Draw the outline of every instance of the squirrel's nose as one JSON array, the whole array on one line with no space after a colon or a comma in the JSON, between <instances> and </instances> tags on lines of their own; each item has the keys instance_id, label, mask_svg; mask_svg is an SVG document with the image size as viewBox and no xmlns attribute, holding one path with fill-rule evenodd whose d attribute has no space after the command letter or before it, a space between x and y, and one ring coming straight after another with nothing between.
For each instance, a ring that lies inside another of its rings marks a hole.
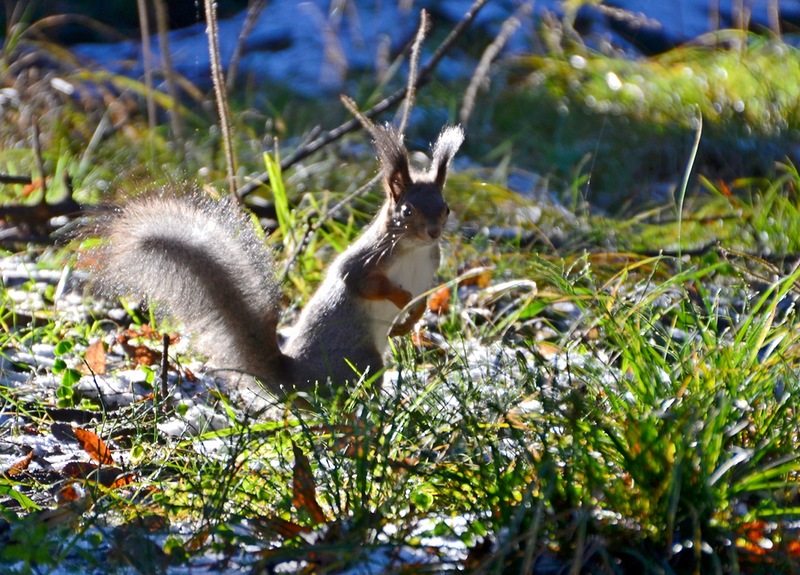
<instances>
[{"instance_id":1,"label":"squirrel's nose","mask_svg":"<svg viewBox=\"0 0 800 575\"><path fill-rule=\"evenodd\" d=\"M442 232L442 228L439 226L430 226L427 228L427 232L430 238L434 240L438 239L441 236Z\"/></svg>"}]
</instances>

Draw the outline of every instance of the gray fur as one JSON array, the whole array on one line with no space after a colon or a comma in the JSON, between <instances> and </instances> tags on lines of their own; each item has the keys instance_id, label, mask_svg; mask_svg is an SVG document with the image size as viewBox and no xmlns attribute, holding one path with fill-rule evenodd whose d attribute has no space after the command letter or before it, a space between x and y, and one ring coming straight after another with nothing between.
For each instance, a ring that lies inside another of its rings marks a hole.
<instances>
[{"instance_id":1,"label":"gray fur","mask_svg":"<svg viewBox=\"0 0 800 575\"><path fill-rule=\"evenodd\" d=\"M382 275L409 299L422 295L433 283L439 256L438 240L449 210L441 193L448 165L464 138L460 128L445 128L433 149L433 166L423 175L410 172L407 152L397 131L389 125L374 129L375 147L384 170L387 199L377 216L356 241L333 262L323 282L302 313L283 350L279 347L277 333L281 291L275 280L273 259L256 235L250 221L231 200L212 202L195 193L185 197L153 196L131 202L108 224L105 234L109 241L94 266L96 281L106 293L145 295L164 311L182 321L195 337L196 346L218 366L257 376L277 396L286 388L312 392L317 381L330 380L335 387L355 378L357 373L377 374L382 368L389 330L402 305L393 299L364 292L371 276ZM404 216L403 205L414 206L413 216Z\"/></svg>"},{"instance_id":2,"label":"gray fur","mask_svg":"<svg viewBox=\"0 0 800 575\"><path fill-rule=\"evenodd\" d=\"M195 337L197 348L219 365L231 367L272 379L283 379L275 371L275 358L280 355L276 333L279 312L280 290L275 280L273 259L255 235L251 222L232 201L212 202L195 194L183 198L152 196L129 203L107 227L109 242L102 251L96 277L102 292L119 294L143 294L158 305L158 309L181 320Z\"/></svg>"}]
</instances>

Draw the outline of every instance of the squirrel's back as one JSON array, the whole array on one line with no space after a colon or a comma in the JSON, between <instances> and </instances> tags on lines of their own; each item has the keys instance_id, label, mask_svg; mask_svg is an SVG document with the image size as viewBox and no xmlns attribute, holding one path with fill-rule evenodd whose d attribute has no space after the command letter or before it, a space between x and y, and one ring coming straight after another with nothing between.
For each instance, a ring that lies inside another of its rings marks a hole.
<instances>
[{"instance_id":1,"label":"squirrel's back","mask_svg":"<svg viewBox=\"0 0 800 575\"><path fill-rule=\"evenodd\" d=\"M183 197L149 196L129 203L108 223L104 234L108 239L95 265L95 276L102 291L111 294L141 294L158 304L159 309L182 320L195 338L196 347L219 366L257 375L265 381L280 384L284 379L276 331L279 315L280 291L275 279L273 259L256 235L252 223L231 200L211 201L196 193Z\"/></svg>"}]
</instances>

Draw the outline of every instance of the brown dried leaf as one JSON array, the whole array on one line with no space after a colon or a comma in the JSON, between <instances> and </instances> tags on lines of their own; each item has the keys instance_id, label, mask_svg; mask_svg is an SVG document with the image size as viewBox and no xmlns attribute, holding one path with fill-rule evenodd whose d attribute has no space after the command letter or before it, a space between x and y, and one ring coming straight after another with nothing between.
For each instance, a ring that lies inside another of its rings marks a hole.
<instances>
[{"instance_id":1,"label":"brown dried leaf","mask_svg":"<svg viewBox=\"0 0 800 575\"><path fill-rule=\"evenodd\" d=\"M61 488L54 496L56 500L60 504L71 502L79 501L86 497L86 491L76 483L69 483Z\"/></svg>"},{"instance_id":2,"label":"brown dried leaf","mask_svg":"<svg viewBox=\"0 0 800 575\"><path fill-rule=\"evenodd\" d=\"M14 476L19 474L26 470L32 460L33 456L33 449L24 458L16 462L9 467L5 473L8 476Z\"/></svg>"},{"instance_id":3,"label":"brown dried leaf","mask_svg":"<svg viewBox=\"0 0 800 575\"><path fill-rule=\"evenodd\" d=\"M467 275L459 281L459 286L476 286L482 289L488 287L491 281L492 275L492 269L486 266L484 262L471 262L462 267L459 271L460 275Z\"/></svg>"},{"instance_id":4,"label":"brown dried leaf","mask_svg":"<svg viewBox=\"0 0 800 575\"><path fill-rule=\"evenodd\" d=\"M123 474L123 471L119 468L111 466L101 466L94 463L73 461L66 464L61 471L62 475L77 479L93 481L105 487L113 488L120 487L117 483L126 484L131 480L126 481L123 479L133 474Z\"/></svg>"},{"instance_id":5,"label":"brown dried leaf","mask_svg":"<svg viewBox=\"0 0 800 575\"><path fill-rule=\"evenodd\" d=\"M447 286L443 286L434 292L428 299L428 308L433 312L439 315L447 313L449 309L449 305L451 294L451 289Z\"/></svg>"},{"instance_id":6,"label":"brown dried leaf","mask_svg":"<svg viewBox=\"0 0 800 575\"><path fill-rule=\"evenodd\" d=\"M317 525L327 523L327 518L316 498L316 488L309 460L297 446L293 442L292 444L295 461L293 472L293 504L297 510L307 513L310 517Z\"/></svg>"},{"instance_id":7,"label":"brown dried leaf","mask_svg":"<svg viewBox=\"0 0 800 575\"><path fill-rule=\"evenodd\" d=\"M89 455L93 459L104 465L113 465L114 461L110 450L106 445L101 438L91 431L78 428L74 428L75 435L81 446Z\"/></svg>"},{"instance_id":8,"label":"brown dried leaf","mask_svg":"<svg viewBox=\"0 0 800 575\"><path fill-rule=\"evenodd\" d=\"M159 352L144 346L137 346L132 350L131 357L136 365L147 366L158 365L161 361L162 354Z\"/></svg>"},{"instance_id":9,"label":"brown dried leaf","mask_svg":"<svg viewBox=\"0 0 800 575\"><path fill-rule=\"evenodd\" d=\"M291 521L278 517L271 517L269 518L261 519L253 523L259 534L263 536L271 537L278 535L286 539L293 539L303 533L308 533L310 529L297 524Z\"/></svg>"},{"instance_id":10,"label":"brown dried leaf","mask_svg":"<svg viewBox=\"0 0 800 575\"><path fill-rule=\"evenodd\" d=\"M61 471L62 474L69 477L77 479L86 479L90 474L99 469L99 465L88 462L72 461L65 464Z\"/></svg>"},{"instance_id":11,"label":"brown dried leaf","mask_svg":"<svg viewBox=\"0 0 800 575\"><path fill-rule=\"evenodd\" d=\"M98 339L87 348L85 356L86 365L91 372L98 375L106 375L106 351L102 340Z\"/></svg>"},{"instance_id":12,"label":"brown dried leaf","mask_svg":"<svg viewBox=\"0 0 800 575\"><path fill-rule=\"evenodd\" d=\"M117 476L115 480L109 485L108 485L111 489L115 489L129 485L135 482L137 478L136 474L132 472L127 473L123 473Z\"/></svg>"}]
</instances>

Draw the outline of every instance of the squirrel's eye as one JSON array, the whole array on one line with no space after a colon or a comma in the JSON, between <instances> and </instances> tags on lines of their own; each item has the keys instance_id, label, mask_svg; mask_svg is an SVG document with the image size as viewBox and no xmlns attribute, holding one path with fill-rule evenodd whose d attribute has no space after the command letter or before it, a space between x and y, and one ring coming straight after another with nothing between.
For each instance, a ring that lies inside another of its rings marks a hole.
<instances>
[{"instance_id":1,"label":"squirrel's eye","mask_svg":"<svg viewBox=\"0 0 800 575\"><path fill-rule=\"evenodd\" d=\"M448 215L452 212L451 211L449 207L449 205L445 204L445 214Z\"/></svg>"},{"instance_id":2,"label":"squirrel's eye","mask_svg":"<svg viewBox=\"0 0 800 575\"><path fill-rule=\"evenodd\" d=\"M407 204L404 204L401 209L401 214L404 218L408 218L412 216L413 212L413 207Z\"/></svg>"}]
</instances>

